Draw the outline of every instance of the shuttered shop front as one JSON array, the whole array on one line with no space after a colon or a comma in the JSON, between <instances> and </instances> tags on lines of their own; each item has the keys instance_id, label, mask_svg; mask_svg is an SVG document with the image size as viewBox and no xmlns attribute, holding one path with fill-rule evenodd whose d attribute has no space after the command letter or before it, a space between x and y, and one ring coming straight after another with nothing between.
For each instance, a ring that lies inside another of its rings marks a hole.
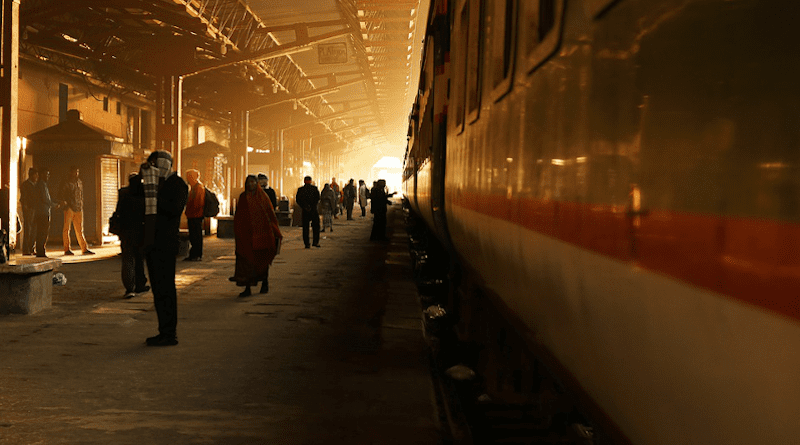
<instances>
[{"instance_id":1,"label":"shuttered shop front","mask_svg":"<svg viewBox=\"0 0 800 445\"><path fill-rule=\"evenodd\" d=\"M108 220L115 210L119 186L119 159L103 157L100 162L101 176L100 190L101 194L100 218L103 235L109 235L108 228Z\"/></svg>"}]
</instances>

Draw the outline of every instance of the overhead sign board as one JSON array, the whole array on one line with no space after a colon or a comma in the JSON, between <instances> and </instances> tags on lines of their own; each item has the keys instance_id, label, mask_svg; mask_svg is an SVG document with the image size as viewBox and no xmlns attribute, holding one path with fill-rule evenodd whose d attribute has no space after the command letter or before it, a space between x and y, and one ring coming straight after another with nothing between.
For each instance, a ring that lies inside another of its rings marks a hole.
<instances>
[{"instance_id":1,"label":"overhead sign board","mask_svg":"<svg viewBox=\"0 0 800 445\"><path fill-rule=\"evenodd\" d=\"M342 42L336 43L321 43L317 45L318 53L318 64L340 64L347 63L347 48L346 43Z\"/></svg>"}]
</instances>

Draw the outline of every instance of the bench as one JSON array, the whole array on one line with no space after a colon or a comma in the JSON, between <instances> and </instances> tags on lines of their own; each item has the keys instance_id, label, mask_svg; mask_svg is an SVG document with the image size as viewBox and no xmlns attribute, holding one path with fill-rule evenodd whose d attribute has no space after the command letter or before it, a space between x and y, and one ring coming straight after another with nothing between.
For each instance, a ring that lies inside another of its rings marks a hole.
<instances>
[{"instance_id":1,"label":"bench","mask_svg":"<svg viewBox=\"0 0 800 445\"><path fill-rule=\"evenodd\" d=\"M16 313L21 314L33 314L52 306L52 300L53 272L62 265L61 259L29 257L14 258L9 262L0 265L0 314Z\"/></svg>"}]
</instances>

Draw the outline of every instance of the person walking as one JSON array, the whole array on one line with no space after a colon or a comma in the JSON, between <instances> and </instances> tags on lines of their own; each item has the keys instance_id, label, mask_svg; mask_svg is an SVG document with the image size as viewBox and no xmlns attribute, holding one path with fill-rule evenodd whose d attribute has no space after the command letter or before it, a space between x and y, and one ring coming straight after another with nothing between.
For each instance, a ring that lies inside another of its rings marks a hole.
<instances>
[{"instance_id":1,"label":"person walking","mask_svg":"<svg viewBox=\"0 0 800 445\"><path fill-rule=\"evenodd\" d=\"M302 234L305 248L310 248L309 235L309 224L311 224L313 232L313 246L319 247L320 227L319 215L317 209L317 205L320 200L320 193L317 187L311 184L312 180L311 176L305 176L304 181L304 186L298 188L296 195L296 203L300 206L302 214Z\"/></svg>"},{"instance_id":2,"label":"person walking","mask_svg":"<svg viewBox=\"0 0 800 445\"><path fill-rule=\"evenodd\" d=\"M361 216L362 218L366 216L366 208L368 204L369 195L369 191L363 179L359 180L358 198L358 202L360 206L362 215Z\"/></svg>"},{"instance_id":3,"label":"person walking","mask_svg":"<svg viewBox=\"0 0 800 445\"><path fill-rule=\"evenodd\" d=\"M387 241L386 232L387 216L387 206L391 204L385 191L386 181L381 179L377 181L376 185L372 190L370 194L372 203L371 208L373 215L373 226L370 238L371 241Z\"/></svg>"},{"instance_id":4,"label":"person walking","mask_svg":"<svg viewBox=\"0 0 800 445\"><path fill-rule=\"evenodd\" d=\"M58 206L52 201L48 186L49 176L49 170L45 169L39 169L39 179L36 184L35 228L36 238L36 244L35 251L37 257L47 257L46 252L46 245L49 235L51 212L52 208Z\"/></svg>"},{"instance_id":5,"label":"person walking","mask_svg":"<svg viewBox=\"0 0 800 445\"><path fill-rule=\"evenodd\" d=\"M257 177L260 188L266 193L270 200L272 205L274 211L278 206L277 197L276 193L274 189L268 185L268 177L262 173L258 173Z\"/></svg>"},{"instance_id":6,"label":"person walking","mask_svg":"<svg viewBox=\"0 0 800 445\"><path fill-rule=\"evenodd\" d=\"M326 182L320 195L320 201L319 206L322 217L322 227L321 232L325 232L325 228L329 228L332 233L332 217L336 207L335 195L333 189Z\"/></svg>"},{"instance_id":7,"label":"person walking","mask_svg":"<svg viewBox=\"0 0 800 445\"><path fill-rule=\"evenodd\" d=\"M248 175L245 182L245 190L239 197L234 217L235 249L236 254L235 271L234 276L230 280L236 282L237 286L245 286L244 291L240 293L238 297L246 297L252 294L250 287L262 282L260 293L269 293L269 268L277 253L279 244L283 237L280 231L278 221L271 201L267 195L259 186L257 177L253 175Z\"/></svg>"},{"instance_id":8,"label":"person walking","mask_svg":"<svg viewBox=\"0 0 800 445\"><path fill-rule=\"evenodd\" d=\"M338 220L338 215L340 212L340 208L339 204L341 200L341 196L340 187L338 183L336 182L336 178L333 176L330 184L332 189L333 189L336 203L334 210L334 218Z\"/></svg>"},{"instance_id":9,"label":"person walking","mask_svg":"<svg viewBox=\"0 0 800 445\"><path fill-rule=\"evenodd\" d=\"M185 174L187 183L190 188L185 212L186 216L189 235L190 248L189 255L183 261L201 261L203 253L203 223L205 218L203 213L205 202L205 186L199 181L200 173L197 169L189 169Z\"/></svg>"},{"instance_id":10,"label":"person walking","mask_svg":"<svg viewBox=\"0 0 800 445\"><path fill-rule=\"evenodd\" d=\"M144 257L142 251L142 246L144 231L145 198L140 175L134 173L129 176L129 185L118 190L118 199L115 212L120 217L120 232L119 236L121 244L121 278L125 291L124 298L133 298L138 293L146 292L151 288L147 284L147 280L144 270Z\"/></svg>"},{"instance_id":11,"label":"person walking","mask_svg":"<svg viewBox=\"0 0 800 445\"><path fill-rule=\"evenodd\" d=\"M22 210L23 224L22 255L32 255L36 236L36 208L38 199L37 188L36 184L39 178L39 174L38 170L34 168L30 168L28 172L28 179L24 181L20 187L20 198Z\"/></svg>"},{"instance_id":12,"label":"person walking","mask_svg":"<svg viewBox=\"0 0 800 445\"><path fill-rule=\"evenodd\" d=\"M354 183L354 179L351 178L348 183L344 188L343 193L343 203L345 208L347 212L347 220L353 220L352 215L355 200L356 196L356 189Z\"/></svg>"},{"instance_id":13,"label":"person walking","mask_svg":"<svg viewBox=\"0 0 800 445\"><path fill-rule=\"evenodd\" d=\"M63 223L62 238L64 250L64 255L74 255L71 250L70 227L74 229L76 239L84 255L94 255L93 251L89 250L83 232L83 183L79 176L79 168L73 165L69 169L67 180L63 183L60 191L61 205L64 214Z\"/></svg>"},{"instance_id":14,"label":"person walking","mask_svg":"<svg viewBox=\"0 0 800 445\"><path fill-rule=\"evenodd\" d=\"M176 258L179 248L179 234L180 220L188 199L188 184L172 170L172 155L165 151L154 151L140 168L145 200L144 225L144 251L154 299L154 305L157 313L159 334L146 340L146 345L151 346L170 346L178 344L176 332L177 322L177 293L175 281Z\"/></svg>"}]
</instances>

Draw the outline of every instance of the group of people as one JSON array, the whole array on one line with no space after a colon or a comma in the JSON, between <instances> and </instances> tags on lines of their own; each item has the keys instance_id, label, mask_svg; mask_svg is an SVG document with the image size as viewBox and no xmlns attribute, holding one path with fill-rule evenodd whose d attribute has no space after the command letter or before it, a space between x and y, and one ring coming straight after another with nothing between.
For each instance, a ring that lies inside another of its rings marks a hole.
<instances>
[{"instance_id":1,"label":"group of people","mask_svg":"<svg viewBox=\"0 0 800 445\"><path fill-rule=\"evenodd\" d=\"M345 208L348 220L353 220L352 213L356 199L360 206L364 218L369 199L372 203L370 210L373 215L373 225L370 240L377 241L386 241L386 221L387 205L391 204L388 198L396 193L387 193L385 180L375 181L371 190L367 188L364 180L359 180L358 190L354 184L354 179L350 179L340 195L335 176L331 182L324 184L322 192L314 185L311 177L307 175L304 179L304 185L298 189L296 196L296 202L302 213L301 223L303 240L306 248L315 247L321 247L319 243L320 233L326 230L333 231L333 219L338 218L337 213L343 214ZM322 217L322 227L320 227L320 213ZM312 232L310 240L309 226Z\"/></svg>"},{"instance_id":2,"label":"group of people","mask_svg":"<svg viewBox=\"0 0 800 445\"><path fill-rule=\"evenodd\" d=\"M164 151L153 151L137 173L130 175L128 185L119 190L116 212L120 221L119 233L122 253L122 280L126 290L125 298L150 290L144 270L146 265L158 320L158 334L145 340L148 346L169 346L178 344L176 331L177 321L176 257L179 251L181 214L186 213L191 247L187 261L202 261L202 231L206 190L200 180L200 174L196 169L185 172L186 181L173 171L171 153ZM243 297L252 295L251 287L261 283L260 294L269 292L269 269L280 248L283 238L276 215L277 197L264 174L246 176L244 190L238 199L234 217L235 249L236 258L234 275L229 279L245 289L238 296ZM351 220L354 203L358 202L365 218L368 199L372 202L371 211L375 216L370 240L385 240L387 205L391 204L388 198L394 194L387 194L385 180L376 181L370 191L362 179L357 190L352 178L342 191L341 203L337 200L338 185L326 184L321 194L308 175L296 195L296 202L301 208L303 225L302 234L305 247L320 247L320 211L325 219L325 227L332 230L331 217L344 210ZM75 228L83 254L90 254L81 230L83 191L77 168L72 168L66 185L62 187L58 204L51 199L47 185L48 171L31 169L28 180L22 186L23 213L26 225L23 251L31 254L31 234L43 229L44 237L37 236L36 255L43 256L51 208L64 207L65 252L69 252L68 223ZM309 226L314 230L310 240Z\"/></svg>"},{"instance_id":3,"label":"group of people","mask_svg":"<svg viewBox=\"0 0 800 445\"><path fill-rule=\"evenodd\" d=\"M60 188L55 198L51 195L48 182L50 175L49 170L44 169L29 168L27 180L22 183L20 189L23 225L22 250L22 255L35 255L39 257L47 257L46 250L46 245L49 235L52 212L59 209L63 211L63 222L62 235L64 255L74 255L71 249L70 230L74 229L76 239L84 255L91 255L95 253L89 249L83 233L83 185L77 166L71 166L66 179Z\"/></svg>"}]
</instances>

